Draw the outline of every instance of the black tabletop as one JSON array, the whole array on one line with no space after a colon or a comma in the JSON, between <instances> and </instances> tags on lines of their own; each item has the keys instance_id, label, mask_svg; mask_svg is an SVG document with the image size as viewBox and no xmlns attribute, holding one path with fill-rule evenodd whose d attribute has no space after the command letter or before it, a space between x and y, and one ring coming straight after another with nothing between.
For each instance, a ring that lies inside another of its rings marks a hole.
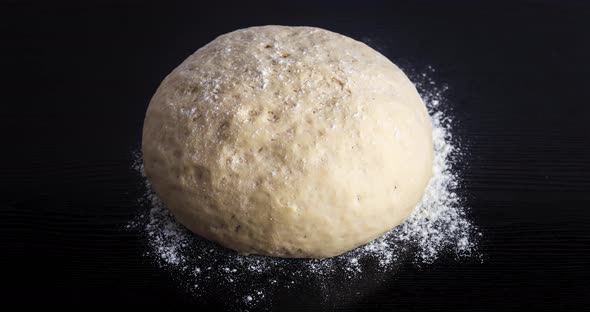
<instances>
[{"instance_id":1,"label":"black tabletop","mask_svg":"<svg viewBox=\"0 0 590 312\"><path fill-rule=\"evenodd\" d=\"M403 268L381 282L357 280L359 289L370 289L357 296L345 294L327 304L305 288L278 291L269 309L283 310L487 310L588 310L590 285L590 107L587 93L590 86L590 3L582 1L402 1L396 2L296 1L263 3L211 1L186 5L127 3L104 1L81 4L36 4L18 1L0 2L1 74L0 232L3 298L28 303L63 303L114 304L121 302L168 305L189 303L201 308L227 309L221 289L208 289L213 295L196 298L179 287L177 278L145 256L146 246L141 235L124 227L141 212L136 200L142 196L141 180L131 167L133 152L139 147L144 114L151 96L164 76L194 51L223 33L249 26L270 24L319 26L364 41L405 69L423 70L431 66L433 79L450 87L446 95L455 120L453 134L460 138L464 152L460 190L470 219L483 232L479 245L483 261L461 261L443 258L428 265L401 264Z\"/></svg>"}]
</instances>

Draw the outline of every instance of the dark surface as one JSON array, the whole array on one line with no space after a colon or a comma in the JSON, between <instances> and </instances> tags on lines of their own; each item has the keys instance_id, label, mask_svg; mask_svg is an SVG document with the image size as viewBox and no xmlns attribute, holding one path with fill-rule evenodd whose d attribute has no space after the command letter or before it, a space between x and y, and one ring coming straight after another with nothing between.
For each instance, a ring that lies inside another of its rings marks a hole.
<instances>
[{"instance_id":1,"label":"dark surface","mask_svg":"<svg viewBox=\"0 0 590 312\"><path fill-rule=\"evenodd\" d=\"M366 42L403 67L424 70L428 64L436 69L433 79L450 85L448 96L457 122L454 132L467 150L461 192L470 208L470 217L484 232L480 245L485 262L444 260L420 268L410 264L384 281L359 280L360 295L336 294L339 299L324 306L308 288L276 293L272 309L377 310L518 310L573 311L590 309L590 107L588 92L590 85L590 3L581 1L520 1L500 2L454 1L443 4L404 1L392 6L372 2L316 4L277 2L259 6L218 1L213 4L184 6L99 3L80 5L38 5L3 0L0 7L2 89L0 119L2 142L0 169L0 245L3 276L3 298L26 303L60 303L113 304L119 301L156 304L192 303L201 307L225 308L222 295L195 300L178 287L173 277L142 255L146 247L140 236L123 228L138 212L139 180L130 168L132 150L139 146L144 113L149 100L162 78L192 52L224 32L252 25L275 24L320 26Z\"/></svg>"}]
</instances>

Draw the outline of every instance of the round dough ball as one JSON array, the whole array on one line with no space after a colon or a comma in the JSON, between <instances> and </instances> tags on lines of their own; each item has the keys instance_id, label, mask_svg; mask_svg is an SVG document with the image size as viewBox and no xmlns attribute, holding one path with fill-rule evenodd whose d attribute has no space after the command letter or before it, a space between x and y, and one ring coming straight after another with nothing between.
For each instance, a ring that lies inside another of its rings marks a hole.
<instances>
[{"instance_id":1,"label":"round dough ball","mask_svg":"<svg viewBox=\"0 0 590 312\"><path fill-rule=\"evenodd\" d=\"M197 51L166 77L151 100L145 119L142 147L146 174L155 190L180 223L199 235L241 253L286 257L331 257L367 243L393 228L407 218L419 201L431 176L433 152L431 122L422 100L410 80L389 60L363 43L329 31L311 27L264 26L238 30L221 36Z\"/></svg>"}]
</instances>

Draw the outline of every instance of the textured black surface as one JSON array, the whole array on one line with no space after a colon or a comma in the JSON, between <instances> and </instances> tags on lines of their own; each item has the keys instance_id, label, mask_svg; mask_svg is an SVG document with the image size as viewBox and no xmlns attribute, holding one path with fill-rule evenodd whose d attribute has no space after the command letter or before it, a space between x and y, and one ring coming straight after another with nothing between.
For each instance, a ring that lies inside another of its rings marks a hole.
<instances>
[{"instance_id":1,"label":"textured black surface","mask_svg":"<svg viewBox=\"0 0 590 312\"><path fill-rule=\"evenodd\" d=\"M130 168L131 150L139 146L144 113L150 98L163 77L190 54L220 34L246 26L272 24L320 26L366 42L401 66L421 71L431 64L436 70L433 78L450 86L448 97L456 119L455 135L461 137L466 151L461 192L470 208L470 217L484 233L480 246L485 256L485 263L444 260L419 268L409 264L384 281L358 280L361 295L335 292L335 300L326 305L308 288L276 292L272 308L283 310L313 309L334 310L450 310L481 311L533 309L551 311L588 310L590 287L590 109L588 91L590 84L590 4L582 1L450 1L404 1L394 4L334 2L274 2L261 5L212 1L208 4L178 5L103 2L41 5L4 0L0 3L1 73L0 240L3 298L28 303L107 303L126 302L160 304L191 303L201 307L226 308L221 289L211 289L212 295L195 301L178 287L172 276L142 256L146 245L139 236L122 228L138 212L139 180Z\"/></svg>"}]
</instances>

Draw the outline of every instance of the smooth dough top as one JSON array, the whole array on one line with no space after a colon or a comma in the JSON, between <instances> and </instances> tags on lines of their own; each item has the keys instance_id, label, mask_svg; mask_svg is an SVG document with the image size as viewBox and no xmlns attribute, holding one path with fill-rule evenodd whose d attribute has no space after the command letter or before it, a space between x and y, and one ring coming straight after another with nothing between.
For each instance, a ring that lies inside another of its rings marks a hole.
<instances>
[{"instance_id":1,"label":"smooth dough top","mask_svg":"<svg viewBox=\"0 0 590 312\"><path fill-rule=\"evenodd\" d=\"M431 176L433 151L431 122L424 105L414 86L404 73L384 56L362 43L332 32L312 27L263 26L238 30L221 36L194 53L164 79L151 101L145 117L142 144L145 172L159 196L180 222L195 233L242 253L287 257L328 257L337 255L373 240L402 222L418 203Z\"/></svg>"}]
</instances>

